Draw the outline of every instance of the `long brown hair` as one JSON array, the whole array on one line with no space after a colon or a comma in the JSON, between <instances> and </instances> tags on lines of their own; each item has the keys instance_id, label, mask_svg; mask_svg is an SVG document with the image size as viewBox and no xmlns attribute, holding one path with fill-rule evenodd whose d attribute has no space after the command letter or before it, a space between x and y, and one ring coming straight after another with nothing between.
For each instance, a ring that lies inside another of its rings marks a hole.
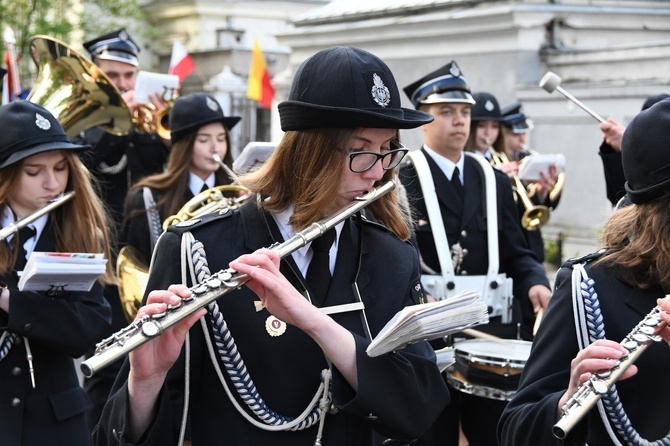
<instances>
[{"instance_id":1,"label":"long brown hair","mask_svg":"<svg viewBox=\"0 0 670 446\"><path fill-rule=\"evenodd\" d=\"M156 204L160 214L166 217L177 213L184 204L184 198L189 185L189 173L192 154L199 127L173 143L168 159L166 167L163 172L146 177L132 186L126 198L128 198L134 190L146 187L158 192L160 197ZM228 127L224 126L226 133L227 152L222 161L232 169L233 160ZM216 184L221 185L230 184L233 180L220 168L215 172ZM146 211L142 209L134 211L132 215L128 215L127 218Z\"/></svg>"},{"instance_id":2,"label":"long brown hair","mask_svg":"<svg viewBox=\"0 0 670 446\"><path fill-rule=\"evenodd\" d=\"M56 243L55 250L59 252L80 252L103 253L108 260L105 274L101 276L101 281L108 284L112 284L116 281L111 260L111 253L110 249L112 234L106 223L109 219L104 206L95 191L95 184L89 172L74 152L63 150L62 152L67 162L69 175L66 190L75 192L75 196L51 212L50 217L50 222L54 231ZM0 206L6 204L20 186L20 178L24 161L20 161L0 170ZM18 251L18 237L13 237L13 250L5 243L0 243L0 274L5 275L11 273Z\"/></svg>"},{"instance_id":3,"label":"long brown hair","mask_svg":"<svg viewBox=\"0 0 670 446\"><path fill-rule=\"evenodd\" d=\"M267 162L257 170L239 177L241 184L264 197L263 206L272 211L278 212L287 209L292 203L295 209L290 221L295 230L299 231L322 218L324 213L332 203L332 198L337 194L348 150L346 145L356 129L338 129L322 128L287 132ZM399 207L397 190L393 190L366 207L374 217L404 241L410 237L410 228ZM385 172L380 184L384 183L397 176L397 168Z\"/></svg>"},{"instance_id":4,"label":"long brown hair","mask_svg":"<svg viewBox=\"0 0 670 446\"><path fill-rule=\"evenodd\" d=\"M468 139L465 146L465 151L470 152L475 152L476 128L479 121L471 121L469 134ZM491 145L492 148L499 153L506 154L505 149L505 139L504 132L502 124L500 124L498 137L496 139Z\"/></svg>"},{"instance_id":5,"label":"long brown hair","mask_svg":"<svg viewBox=\"0 0 670 446\"><path fill-rule=\"evenodd\" d=\"M628 206L617 210L609 219L605 226L602 238L603 246L609 251L597 261L615 267L619 273L629 284L642 288L648 288L659 285L667 292L670 291L670 193L648 203Z\"/></svg>"}]
</instances>

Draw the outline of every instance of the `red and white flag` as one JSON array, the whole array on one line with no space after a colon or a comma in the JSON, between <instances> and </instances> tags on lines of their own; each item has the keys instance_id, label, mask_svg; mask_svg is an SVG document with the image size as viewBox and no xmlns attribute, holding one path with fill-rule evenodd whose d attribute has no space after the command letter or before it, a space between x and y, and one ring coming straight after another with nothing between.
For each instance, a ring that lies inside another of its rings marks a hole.
<instances>
[{"instance_id":1,"label":"red and white flag","mask_svg":"<svg viewBox=\"0 0 670 446\"><path fill-rule=\"evenodd\" d=\"M175 39L173 47L168 74L173 74L179 76L179 82L182 83L185 78L196 68L193 60L181 42Z\"/></svg>"}]
</instances>

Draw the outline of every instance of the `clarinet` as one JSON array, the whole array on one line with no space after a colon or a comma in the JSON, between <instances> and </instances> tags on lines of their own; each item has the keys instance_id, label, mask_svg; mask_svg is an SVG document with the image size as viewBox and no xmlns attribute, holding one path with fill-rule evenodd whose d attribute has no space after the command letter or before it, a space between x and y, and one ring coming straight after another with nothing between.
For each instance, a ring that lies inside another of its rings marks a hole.
<instances>
[{"instance_id":1,"label":"clarinet","mask_svg":"<svg viewBox=\"0 0 670 446\"><path fill-rule=\"evenodd\" d=\"M80 368L84 376L88 378L98 371L157 336L166 330L185 319L199 309L211 303L220 297L241 287L249 280L249 276L228 268L213 274L205 281L190 288L191 296L182 300L176 306L169 306L164 313L144 316L98 343L93 356L81 363ZM282 243L273 245L269 249L275 250L283 258L317 238L331 228L395 188L395 180L391 180L361 197L356 197L352 203L334 215L314 223Z\"/></svg>"},{"instance_id":2,"label":"clarinet","mask_svg":"<svg viewBox=\"0 0 670 446\"><path fill-rule=\"evenodd\" d=\"M649 345L655 341L660 341L660 337L654 335L655 331L663 322L660 316L661 308L657 306L619 343L627 350L627 354L622 357L612 369L596 374L579 386L576 392L565 404L561 409L562 415L558 422L553 426L552 431L557 438L564 439L570 431L609 390L629 366L633 364Z\"/></svg>"}]
</instances>

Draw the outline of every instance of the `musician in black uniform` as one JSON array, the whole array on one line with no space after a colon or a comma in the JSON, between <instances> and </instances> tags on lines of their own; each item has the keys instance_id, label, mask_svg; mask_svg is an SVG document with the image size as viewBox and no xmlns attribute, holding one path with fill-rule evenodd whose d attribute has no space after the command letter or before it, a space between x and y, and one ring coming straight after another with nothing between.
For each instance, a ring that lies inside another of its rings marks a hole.
<instances>
[{"instance_id":1,"label":"musician in black uniform","mask_svg":"<svg viewBox=\"0 0 670 446\"><path fill-rule=\"evenodd\" d=\"M508 170L514 175L518 175L519 162L526 157L533 154L527 144L527 133L533 128L533 124L527 117L520 101L501 109L502 117L502 129L505 136L505 153L508 159L516 168ZM540 172L541 177L539 181L523 183L526 189L526 194L532 204L546 207L548 213L557 207L561 197L562 187L559 175L566 175L558 172L555 166L550 166L548 173ZM533 230L529 230L521 224L521 228L529 246L541 263L545 261L545 248L540 225ZM522 221L523 215L527 210L522 200L517 199L517 210Z\"/></svg>"},{"instance_id":2,"label":"musician in black uniform","mask_svg":"<svg viewBox=\"0 0 670 446\"><path fill-rule=\"evenodd\" d=\"M87 130L73 140L78 143L91 145L92 149L82 159L100 185L100 196L107 207L112 220L110 227L113 232L112 257L110 261L114 266L118 252L124 212L124 204L129 188L143 177L163 171L169 152L169 143L153 133L149 133L134 127L128 135L119 136L108 133L98 127ZM84 46L90 54L93 61L117 87L131 114L137 112L139 116L147 116L134 100L136 75L139 71L139 47L125 29L120 29L85 42ZM88 414L90 428L93 429L107 397L118 367L111 367L83 383L96 408ZM121 306L117 285L107 285L104 291L105 296L112 308L113 319L110 334L126 325L126 320ZM151 100L156 112L168 106L163 99L154 95Z\"/></svg>"},{"instance_id":3,"label":"musician in black uniform","mask_svg":"<svg viewBox=\"0 0 670 446\"><path fill-rule=\"evenodd\" d=\"M471 108L474 102L466 81L456 63L452 61L403 89L416 108L435 116L435 121L421 127L424 137L424 144L421 151L425 157L432 175L442 220L438 222L431 221L415 166L408 164L401 169L401 179L416 217L416 237L422 260L430 270L440 272L440 267L431 225L443 225L450 246L441 246L436 248L447 250L458 245L463 255L459 265L454 267L456 275L486 275L488 266L488 244L483 192L485 186L480 165L474 158L463 155L469 132ZM491 169L495 176L498 223L498 250L500 269L514 280L515 300L521 309L522 318L516 318L522 325L524 335L528 336L534 321L534 313L547 306L551 293L543 268L528 248L520 230L510 182L506 175L496 169ZM425 438L419 444L458 445L458 423L460 417L464 432L471 445L495 445L495 425L505 403L455 391L452 395L452 402ZM516 324L500 324L493 320L490 327L480 328L511 339L516 335ZM459 184L452 182L457 168ZM459 195L458 188L462 188L463 196Z\"/></svg>"},{"instance_id":4,"label":"musician in black uniform","mask_svg":"<svg viewBox=\"0 0 670 446\"><path fill-rule=\"evenodd\" d=\"M102 283L114 281L112 265L107 265L106 272L90 291L68 291L67 287L50 291L19 291L19 273L23 271L28 257L35 252L77 252L104 253L107 259L110 255L104 210L76 153L90 147L72 144L59 123L44 107L25 101L17 101L0 107L0 124L4 130L0 134L0 218L3 229L15 224L19 229L0 241L0 399L0 441L3 445L90 445L90 434L84 414L91 408L91 402L81 387L73 362L99 340L110 326L111 311L103 296ZM39 211L62 194L72 191L76 194L49 212Z\"/></svg>"},{"instance_id":5,"label":"musician in black uniform","mask_svg":"<svg viewBox=\"0 0 670 446\"><path fill-rule=\"evenodd\" d=\"M505 153L505 135L501 129L502 114L497 100L493 94L486 92L477 92L472 95L475 102L472 106L470 116L471 122L468 140L465 147L466 151L480 154L491 161L491 149L499 153Z\"/></svg>"},{"instance_id":6,"label":"musician in black uniform","mask_svg":"<svg viewBox=\"0 0 670 446\"><path fill-rule=\"evenodd\" d=\"M232 173L232 154L229 132L242 118L234 116L225 116L221 107L214 97L206 93L194 93L177 98L170 112L170 123L172 147L165 171L145 178L134 185L128 194L125 212L126 218L122 239L124 244L132 246L138 249L144 260L149 261L156 241L162 231L161 226L165 219L177 213L187 201L205 190L218 186L231 184L234 179L212 157L216 154Z\"/></svg>"},{"instance_id":7,"label":"musician in black uniform","mask_svg":"<svg viewBox=\"0 0 670 446\"><path fill-rule=\"evenodd\" d=\"M278 105L284 137L263 167L241 177L241 183L259 194L236 211L218 212L169 228L158 241L148 287L152 291L137 317L157 313L190 293L182 283L182 242L194 247L201 241L210 272L230 266L252 278L241 290L219 296L216 308L195 312L158 338L131 352L94 436L97 445L120 443L159 445L176 443L181 424L185 366L182 345L187 332L190 338L189 431L192 444L313 445L317 438L330 445L372 445L374 433L409 442L423 432L449 400L431 348L425 341L373 358L365 353L370 341L396 312L423 299L418 254L408 242L411 232L399 209L396 190L379 198L368 206L383 225L355 217L344 219L323 235L280 261L278 252L262 248L284 240L323 217L334 217L353 200L398 175L395 168L407 151L397 141L398 128L413 128L433 120L428 114L400 107L399 92L389 68L376 56L352 47L333 47L319 52L299 66L287 100ZM294 431L287 431L286 422L315 407L335 409L318 418L311 416ZM320 384L333 373L327 400L318 403ZM233 368L225 371L222 361L231 349L228 334L234 339L237 355L225 361ZM221 337L210 358L203 335ZM274 432L258 418L259 410L266 421L276 420L280 430ZM235 377L246 397L243 402L229 376ZM207 326L189 328L204 314ZM255 390L246 389L247 371ZM231 395L224 393L223 382L230 388ZM319 274L314 270L319 264L325 269ZM221 368L222 378L217 377L216 367Z\"/></svg>"},{"instance_id":8,"label":"musician in black uniform","mask_svg":"<svg viewBox=\"0 0 670 446\"><path fill-rule=\"evenodd\" d=\"M624 205L631 203L626 199L622 200L626 193L624 185L626 179L623 170L621 156L621 142L625 127L609 117L605 122L599 125L601 131L603 135L603 141L599 149L599 154L601 157L606 184L607 197L613 206ZM642 112L656 103L669 97L670 95L666 94L651 95L645 100L642 106Z\"/></svg>"},{"instance_id":9,"label":"musician in black uniform","mask_svg":"<svg viewBox=\"0 0 670 446\"><path fill-rule=\"evenodd\" d=\"M637 115L626 128L622 142L623 167L627 179L625 189L633 205L616 210L605 225L602 237L603 250L595 254L568 261L558 273L555 290L545 320L541 325L522 375L518 391L505 410L498 427L500 444L504 446L543 445L560 445L663 444L670 442L670 419L661 408L666 405L670 392L667 370L670 365L670 330L666 327L670 319L670 299L662 299L670 290L669 226L670 216L670 152L667 148L670 125L670 98ZM596 372L610 369L628 352L619 344L658 303L662 309L661 317L665 324L658 325L665 342L651 344L616 383L616 394L609 393L603 398L604 406L618 410L601 412L595 407L580 420L562 442L553 436L552 428L562 415L561 409L583 383ZM591 322L585 325L580 306Z\"/></svg>"}]
</instances>

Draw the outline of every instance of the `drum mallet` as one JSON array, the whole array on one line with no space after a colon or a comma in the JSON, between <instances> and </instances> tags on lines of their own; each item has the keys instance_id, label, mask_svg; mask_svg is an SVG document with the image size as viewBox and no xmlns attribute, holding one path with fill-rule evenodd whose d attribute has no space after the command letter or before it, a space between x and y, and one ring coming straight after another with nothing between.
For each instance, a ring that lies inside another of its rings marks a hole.
<instances>
[{"instance_id":1,"label":"drum mallet","mask_svg":"<svg viewBox=\"0 0 670 446\"><path fill-rule=\"evenodd\" d=\"M539 84L540 87L549 93L553 93L554 90L556 90L581 108L602 124L606 121L600 116L564 89L560 86L561 78L556 74L550 71L544 75Z\"/></svg>"}]
</instances>

